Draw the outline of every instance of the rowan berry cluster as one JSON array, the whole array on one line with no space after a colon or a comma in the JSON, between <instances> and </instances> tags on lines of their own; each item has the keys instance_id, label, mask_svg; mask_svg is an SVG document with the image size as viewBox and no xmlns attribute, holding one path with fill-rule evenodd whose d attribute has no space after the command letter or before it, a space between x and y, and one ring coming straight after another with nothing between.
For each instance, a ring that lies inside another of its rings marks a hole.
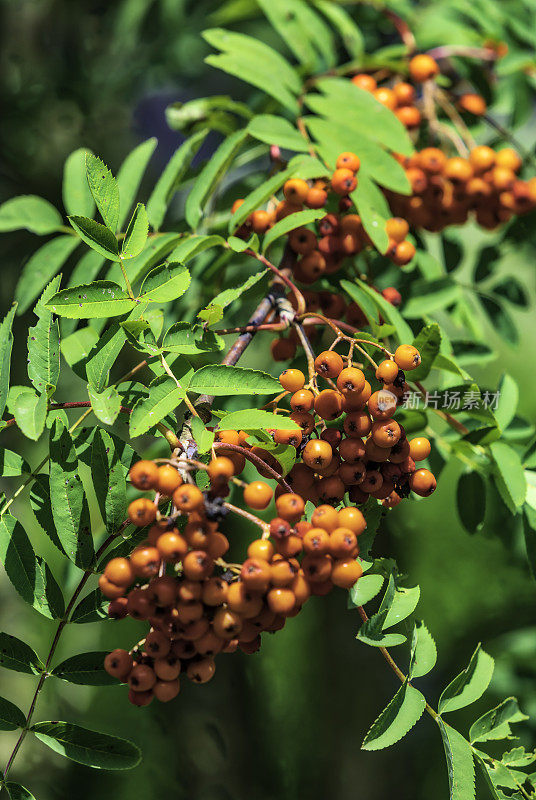
<instances>
[{"instance_id":1,"label":"rowan berry cluster","mask_svg":"<svg viewBox=\"0 0 536 800\"><path fill-rule=\"evenodd\" d=\"M493 229L509 220L512 216L527 213L536 207L536 177L526 181L519 179L518 174L522 164L520 157L511 147L496 151L485 145L473 147L467 158L459 156L448 157L440 148L427 147L408 158L399 157L412 188L412 196L389 194L390 205L394 212L407 219L410 225L432 231L439 231L452 224L464 224L473 214L477 224L486 229Z\"/></svg>"},{"instance_id":2,"label":"rowan berry cluster","mask_svg":"<svg viewBox=\"0 0 536 800\"><path fill-rule=\"evenodd\" d=\"M496 151L487 146L474 146L466 157L458 154L451 156L439 147L426 147L407 158L400 155L395 155L405 169L413 193L409 197L386 192L392 211L414 227L437 232L449 225L465 223L473 214L477 224L486 229L493 229L506 222L514 215L527 213L536 207L536 177L524 182L518 176L523 161L510 146ZM418 105L424 102L418 95L415 85L397 79L389 85L378 86L373 76L361 72L351 79L354 84L372 93L377 100L393 111L405 126L417 134L421 126L430 128L430 120L425 120ZM410 78L416 86L433 80L439 73L438 63L426 53L412 57L409 63ZM443 100L463 113L478 117L486 113L486 102L477 93L466 93L450 102L448 98ZM388 256L396 251L398 240L388 232L390 236Z\"/></svg>"},{"instance_id":3,"label":"rowan berry cluster","mask_svg":"<svg viewBox=\"0 0 536 800\"><path fill-rule=\"evenodd\" d=\"M128 556L110 559L99 582L102 593L111 600L108 614L114 618L132 617L150 624L148 635L130 652L118 648L106 656L105 667L108 673L129 685L129 701L138 706L148 705L154 697L166 703L180 692L180 674L184 674L195 683L205 683L214 676L216 654L234 652L238 647L246 653L255 653L261 645L261 633L281 630L287 618L296 615L311 595L325 595L335 586L349 589L363 573L358 560L358 536L367 528L362 511L352 506L339 511L326 504L315 509L310 522L302 520L306 501L297 493L278 492L275 500L277 515L269 524L256 520L263 530L262 537L250 542L245 562L231 565L223 559L229 548L228 539L218 528L231 507L221 499L228 493L228 484L243 464L220 454L212 459L206 468L210 481L210 490L204 494L194 483L184 482L178 469L170 463L159 466L153 461L138 461L130 471L131 482L137 489L156 492L154 499L142 496L129 504L129 520L139 527L149 526L146 540ZM263 481L255 481L245 486L244 501L252 509L266 509L274 497L272 489ZM229 440L234 432L226 431L222 438Z\"/></svg>"},{"instance_id":4,"label":"rowan berry cluster","mask_svg":"<svg viewBox=\"0 0 536 800\"><path fill-rule=\"evenodd\" d=\"M430 470L416 467L416 462L426 459L431 449L429 441L424 438L407 439L403 426L393 418L407 388L404 372L416 368L421 360L418 351L411 345L401 345L392 357L381 362L374 373L379 387L375 391L362 371L332 349L320 353L314 363L317 378L323 378L332 388L318 389L317 380L305 386L305 375L298 369L286 369L280 376L281 385L290 393L291 418L303 429L298 447L302 460L294 465L287 478L294 491L314 503L340 504L347 493L352 503L363 504L371 497L392 508L411 492L427 497L435 490L436 481ZM275 431L276 441L296 443L295 432Z\"/></svg>"}]
</instances>

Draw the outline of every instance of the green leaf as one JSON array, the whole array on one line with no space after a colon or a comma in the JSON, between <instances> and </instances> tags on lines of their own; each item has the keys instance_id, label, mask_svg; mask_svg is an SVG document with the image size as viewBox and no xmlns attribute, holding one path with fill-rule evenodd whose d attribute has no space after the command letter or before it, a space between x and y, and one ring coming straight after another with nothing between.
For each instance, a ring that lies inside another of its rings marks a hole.
<instances>
[{"instance_id":1,"label":"green leaf","mask_svg":"<svg viewBox=\"0 0 536 800\"><path fill-rule=\"evenodd\" d=\"M77 319L104 318L122 315L127 313L137 306L137 302L131 299L125 291L116 283L104 280L99 280L87 285L76 286L62 290L49 299L46 307L59 316Z\"/></svg>"},{"instance_id":2,"label":"green leaf","mask_svg":"<svg viewBox=\"0 0 536 800\"><path fill-rule=\"evenodd\" d=\"M8 793L10 800L36 800L33 794L23 786L19 784L14 782L8 781L4 785Z\"/></svg>"},{"instance_id":3,"label":"green leaf","mask_svg":"<svg viewBox=\"0 0 536 800\"><path fill-rule=\"evenodd\" d=\"M502 377L498 387L498 400L497 407L494 412L498 423L501 429L505 430L513 420L518 406L519 396L519 390L516 381L509 374L504 374Z\"/></svg>"},{"instance_id":4,"label":"green leaf","mask_svg":"<svg viewBox=\"0 0 536 800\"><path fill-rule=\"evenodd\" d=\"M79 216L71 216L68 218L71 225L85 243L102 256L113 261L119 261L118 244L115 234L107 227L88 218Z\"/></svg>"},{"instance_id":5,"label":"green leaf","mask_svg":"<svg viewBox=\"0 0 536 800\"><path fill-rule=\"evenodd\" d=\"M505 700L497 706L484 714L475 721L471 727L469 733L469 737L471 744L482 742L515 738L510 727L511 723L521 722L530 718L521 712L516 698L510 697Z\"/></svg>"},{"instance_id":6,"label":"green leaf","mask_svg":"<svg viewBox=\"0 0 536 800\"><path fill-rule=\"evenodd\" d=\"M203 38L212 46L223 52L218 55L210 55L204 60L209 64L247 82L273 97L293 113L297 113L298 107L295 95L300 92L301 82L297 73L283 56L261 41L245 34L214 28L203 32Z\"/></svg>"},{"instance_id":7,"label":"green leaf","mask_svg":"<svg viewBox=\"0 0 536 800\"><path fill-rule=\"evenodd\" d=\"M25 726L26 722L24 715L18 707L10 701L0 696L0 730L5 731L12 731Z\"/></svg>"},{"instance_id":8,"label":"green leaf","mask_svg":"<svg viewBox=\"0 0 536 800\"><path fill-rule=\"evenodd\" d=\"M338 5L330 0L314 0L317 7L326 17L329 21L333 28L337 30L349 55L354 59L358 61L362 59L364 52L364 37L352 18L342 6Z\"/></svg>"},{"instance_id":9,"label":"green leaf","mask_svg":"<svg viewBox=\"0 0 536 800\"><path fill-rule=\"evenodd\" d=\"M0 666L10 670L28 674L39 674L43 667L36 653L24 642L15 637L0 631Z\"/></svg>"},{"instance_id":10,"label":"green leaf","mask_svg":"<svg viewBox=\"0 0 536 800\"><path fill-rule=\"evenodd\" d=\"M144 204L138 203L129 222L121 250L121 254L122 258L129 259L138 255L143 249L147 239L149 222Z\"/></svg>"},{"instance_id":11,"label":"green leaf","mask_svg":"<svg viewBox=\"0 0 536 800\"><path fill-rule=\"evenodd\" d=\"M438 718L437 721L441 732L446 758L450 792L450 800L474 800L475 794L475 778L472 749L462 735L445 723L442 719Z\"/></svg>"},{"instance_id":12,"label":"green leaf","mask_svg":"<svg viewBox=\"0 0 536 800\"><path fill-rule=\"evenodd\" d=\"M118 224L118 228L121 230L137 195L140 184L148 164L157 144L157 139L152 137L139 145L127 155L120 167L117 176L117 184L119 189L120 205L120 210Z\"/></svg>"},{"instance_id":13,"label":"green leaf","mask_svg":"<svg viewBox=\"0 0 536 800\"><path fill-rule=\"evenodd\" d=\"M279 393L281 386L277 380L267 373L249 368L233 367L222 365L208 365L196 371L189 383L188 391L216 396L236 395L241 394L250 395Z\"/></svg>"},{"instance_id":14,"label":"green leaf","mask_svg":"<svg viewBox=\"0 0 536 800\"><path fill-rule=\"evenodd\" d=\"M70 621L77 624L83 624L101 621L108 618L107 611L110 601L102 595L101 589L95 589L83 598L75 607L71 616Z\"/></svg>"},{"instance_id":15,"label":"green leaf","mask_svg":"<svg viewBox=\"0 0 536 800\"><path fill-rule=\"evenodd\" d=\"M453 680L446 688L441 695L438 707L439 714L458 710L478 700L488 687L494 670L494 659L484 651L479 644L471 657L468 667Z\"/></svg>"},{"instance_id":16,"label":"green leaf","mask_svg":"<svg viewBox=\"0 0 536 800\"><path fill-rule=\"evenodd\" d=\"M36 610L50 619L60 618L64 611L63 597L59 588L47 565L37 558L27 535L21 524L12 515L6 514L0 519L0 559L12 584L22 598Z\"/></svg>"},{"instance_id":17,"label":"green leaf","mask_svg":"<svg viewBox=\"0 0 536 800\"><path fill-rule=\"evenodd\" d=\"M18 303L18 314L21 314L29 308L47 284L58 272L62 267L67 259L79 244L78 238L70 235L56 237L39 248L31 257L24 266L15 290L15 299Z\"/></svg>"},{"instance_id":18,"label":"green leaf","mask_svg":"<svg viewBox=\"0 0 536 800\"><path fill-rule=\"evenodd\" d=\"M512 513L516 513L524 503L527 492L527 483L521 461L515 450L504 442L496 441L489 446L495 466L495 482L502 498Z\"/></svg>"},{"instance_id":19,"label":"green leaf","mask_svg":"<svg viewBox=\"0 0 536 800\"><path fill-rule=\"evenodd\" d=\"M44 199L34 195L22 195L13 198L0 205L0 232L5 232L24 229L39 235L46 235L61 229L62 223L61 216L54 206Z\"/></svg>"},{"instance_id":20,"label":"green leaf","mask_svg":"<svg viewBox=\"0 0 536 800\"><path fill-rule=\"evenodd\" d=\"M224 246L225 240L223 237L215 235L205 235L201 236L191 235L174 248L169 257L169 261L174 262L186 263L191 260L197 255L206 250L216 246Z\"/></svg>"},{"instance_id":21,"label":"green leaf","mask_svg":"<svg viewBox=\"0 0 536 800\"><path fill-rule=\"evenodd\" d=\"M189 355L199 355L204 353L221 351L224 347L224 340L213 332L200 326L193 326L189 323L183 322L179 322L171 326L164 336L162 344L163 350L178 354Z\"/></svg>"},{"instance_id":22,"label":"green leaf","mask_svg":"<svg viewBox=\"0 0 536 800\"><path fill-rule=\"evenodd\" d=\"M197 315L202 319L208 318L206 312L213 308L222 310L236 300L242 297L245 292L255 285L268 274L268 270L264 269L248 278L245 282L238 286L226 289L221 292L213 298L208 307Z\"/></svg>"},{"instance_id":23,"label":"green leaf","mask_svg":"<svg viewBox=\"0 0 536 800\"><path fill-rule=\"evenodd\" d=\"M265 411L258 409L247 409L229 413L224 416L218 425L223 429L241 430L248 431L277 429L280 430L299 430L299 425L286 416Z\"/></svg>"},{"instance_id":24,"label":"green leaf","mask_svg":"<svg viewBox=\"0 0 536 800\"><path fill-rule=\"evenodd\" d=\"M200 417L192 417L189 423L193 437L197 446L198 452L202 454L210 452L211 449L214 442L215 436L214 432L207 429Z\"/></svg>"},{"instance_id":25,"label":"green leaf","mask_svg":"<svg viewBox=\"0 0 536 800\"><path fill-rule=\"evenodd\" d=\"M15 417L16 423L23 435L35 441L39 439L44 429L47 412L47 394L38 395L33 388L27 387L12 387L8 402L8 407Z\"/></svg>"},{"instance_id":26,"label":"green leaf","mask_svg":"<svg viewBox=\"0 0 536 800\"><path fill-rule=\"evenodd\" d=\"M52 669L51 675L73 684L98 686L113 685L117 684L117 680L108 674L104 668L104 660L108 651L98 651L78 654L66 659Z\"/></svg>"},{"instance_id":27,"label":"green leaf","mask_svg":"<svg viewBox=\"0 0 536 800\"><path fill-rule=\"evenodd\" d=\"M89 187L105 225L113 234L116 231L119 219L120 202L119 189L116 181L108 168L100 158L91 153L87 153L86 158L86 165L87 179Z\"/></svg>"},{"instance_id":28,"label":"green leaf","mask_svg":"<svg viewBox=\"0 0 536 800\"><path fill-rule=\"evenodd\" d=\"M351 193L351 197L361 218L364 229L379 252L383 253L387 250L388 240L385 225L390 215L384 196L377 186L367 176L362 175L359 180L357 189Z\"/></svg>"},{"instance_id":29,"label":"green leaf","mask_svg":"<svg viewBox=\"0 0 536 800\"><path fill-rule=\"evenodd\" d=\"M30 473L31 469L25 459L20 454L6 448L2 448L0 451L0 477L10 477L19 476L24 472Z\"/></svg>"},{"instance_id":30,"label":"green leaf","mask_svg":"<svg viewBox=\"0 0 536 800\"><path fill-rule=\"evenodd\" d=\"M478 296L486 313L489 317L491 326L495 329L496 334L502 338L506 339L507 342L513 345L517 344L519 340L517 329L510 313L503 303L497 302L494 298L487 296Z\"/></svg>"},{"instance_id":31,"label":"green leaf","mask_svg":"<svg viewBox=\"0 0 536 800\"><path fill-rule=\"evenodd\" d=\"M91 468L93 484L100 510L108 532L113 533L117 532L126 517L127 506L126 497L126 471L116 450L114 439L110 434L103 430L97 430L93 439L91 451Z\"/></svg>"},{"instance_id":32,"label":"green leaf","mask_svg":"<svg viewBox=\"0 0 536 800\"><path fill-rule=\"evenodd\" d=\"M460 519L463 525L469 533L473 534L480 529L484 521L486 506L486 489L484 481L480 474L474 471L462 474L459 479L457 486L457 506Z\"/></svg>"},{"instance_id":33,"label":"green leaf","mask_svg":"<svg viewBox=\"0 0 536 800\"><path fill-rule=\"evenodd\" d=\"M157 424L168 414L176 409L183 401L186 395L186 388L179 388L173 379L166 376L156 378L151 384L148 396L140 399L135 404L131 414L129 430L131 437L135 438L148 431Z\"/></svg>"},{"instance_id":34,"label":"green leaf","mask_svg":"<svg viewBox=\"0 0 536 800\"><path fill-rule=\"evenodd\" d=\"M154 230L158 230L163 222L169 205L174 195L181 183L195 155L198 151L207 134L206 129L196 133L184 142L174 153L157 182L149 198L147 205L147 213L149 221Z\"/></svg>"},{"instance_id":35,"label":"green leaf","mask_svg":"<svg viewBox=\"0 0 536 800\"><path fill-rule=\"evenodd\" d=\"M383 627L387 614L387 607L385 609L371 616L361 627L356 637L360 641L370 646L377 647L390 647L402 644L407 640L404 635L396 633L383 633Z\"/></svg>"},{"instance_id":36,"label":"green leaf","mask_svg":"<svg viewBox=\"0 0 536 800\"><path fill-rule=\"evenodd\" d=\"M38 474L31 486L29 499L30 505L41 528L61 554L65 555L62 544L56 532L52 510L49 483L49 476L45 474Z\"/></svg>"},{"instance_id":37,"label":"green leaf","mask_svg":"<svg viewBox=\"0 0 536 800\"><path fill-rule=\"evenodd\" d=\"M276 223L267 232L264 237L263 242L262 253L266 252L273 242L290 231L302 226L305 226L325 216L325 209L308 209L306 210L297 212L289 215Z\"/></svg>"},{"instance_id":38,"label":"green leaf","mask_svg":"<svg viewBox=\"0 0 536 800\"><path fill-rule=\"evenodd\" d=\"M420 596L420 588L417 586L412 588L396 587L393 575L391 575L386 593L379 610L381 613L384 609L387 611L383 624L383 630L393 626L405 619L413 613L418 603Z\"/></svg>"},{"instance_id":39,"label":"green leaf","mask_svg":"<svg viewBox=\"0 0 536 800\"><path fill-rule=\"evenodd\" d=\"M523 528L528 564L533 578L536 578L536 509L532 508L529 504L525 504L523 511Z\"/></svg>"},{"instance_id":40,"label":"green leaf","mask_svg":"<svg viewBox=\"0 0 536 800\"><path fill-rule=\"evenodd\" d=\"M112 386L106 388L100 393L96 391L93 387L88 386L88 393L92 408L95 414L100 421L107 425L113 425L120 411L121 403L121 398L116 388Z\"/></svg>"},{"instance_id":41,"label":"green leaf","mask_svg":"<svg viewBox=\"0 0 536 800\"><path fill-rule=\"evenodd\" d=\"M411 371L411 381L422 381L428 376L435 363L436 358L439 353L441 342L441 331L437 323L433 323L424 326L413 341L413 346L416 347L421 355L421 363L416 369Z\"/></svg>"},{"instance_id":42,"label":"green leaf","mask_svg":"<svg viewBox=\"0 0 536 800\"><path fill-rule=\"evenodd\" d=\"M365 301L371 301L379 310L383 318L388 322L394 326L397 338L400 343L408 343L414 339L413 334L411 329L402 317L397 309L393 306L380 294L359 279L355 278L353 283L345 280L340 281L342 288L349 294L352 299L360 305Z\"/></svg>"},{"instance_id":43,"label":"green leaf","mask_svg":"<svg viewBox=\"0 0 536 800\"><path fill-rule=\"evenodd\" d=\"M316 71L322 68L334 66L336 56L333 47L333 37L331 31L309 5L301 0L257 0L263 11L291 51L307 71Z\"/></svg>"},{"instance_id":44,"label":"green leaf","mask_svg":"<svg viewBox=\"0 0 536 800\"><path fill-rule=\"evenodd\" d=\"M58 323L46 306L47 301L59 290L60 278L59 275L47 286L34 310L38 320L35 326L29 328L27 341L28 353L28 375L32 383L38 392L52 394L55 390L58 384L60 369L60 340Z\"/></svg>"},{"instance_id":45,"label":"green leaf","mask_svg":"<svg viewBox=\"0 0 536 800\"><path fill-rule=\"evenodd\" d=\"M80 215L86 217L92 217L95 209L95 204L89 188L86 173L86 155L88 151L84 148L79 148L70 154L66 160L64 167L62 188L63 202L67 214L72 215Z\"/></svg>"},{"instance_id":46,"label":"green leaf","mask_svg":"<svg viewBox=\"0 0 536 800\"><path fill-rule=\"evenodd\" d=\"M134 767L141 761L141 754L139 750L132 742L102 733L88 730L71 723L55 721L47 721L34 724L30 729L39 740L56 752L72 760L90 767L108 769L129 769Z\"/></svg>"},{"instance_id":47,"label":"green leaf","mask_svg":"<svg viewBox=\"0 0 536 800\"><path fill-rule=\"evenodd\" d=\"M187 198L185 210L186 221L191 228L195 229L202 218L204 209L209 198L213 193L215 188L238 153L247 137L247 130L239 130L226 138L200 172Z\"/></svg>"},{"instance_id":48,"label":"green leaf","mask_svg":"<svg viewBox=\"0 0 536 800\"><path fill-rule=\"evenodd\" d=\"M10 376L11 356L13 341L12 327L15 313L18 305L14 303L0 324L0 418L2 417L7 403L9 388Z\"/></svg>"},{"instance_id":49,"label":"green leaf","mask_svg":"<svg viewBox=\"0 0 536 800\"><path fill-rule=\"evenodd\" d=\"M171 263L161 265L152 270L143 282L138 300L146 302L165 302L177 299L183 295L190 285L191 277L187 268L181 264L170 262Z\"/></svg>"},{"instance_id":50,"label":"green leaf","mask_svg":"<svg viewBox=\"0 0 536 800\"><path fill-rule=\"evenodd\" d=\"M359 134L370 137L374 135L379 143L393 151L405 155L411 155L414 149L407 131L392 111L382 104L369 92L358 87L346 78L325 77L318 80L315 85L328 101L322 112L336 120L343 120L348 128ZM308 106L315 95L307 95L305 101Z\"/></svg>"},{"instance_id":51,"label":"green leaf","mask_svg":"<svg viewBox=\"0 0 536 800\"><path fill-rule=\"evenodd\" d=\"M350 599L354 606L363 606L371 600L380 592L384 582L384 576L380 574L365 574L358 580L350 590Z\"/></svg>"},{"instance_id":52,"label":"green leaf","mask_svg":"<svg viewBox=\"0 0 536 800\"><path fill-rule=\"evenodd\" d=\"M309 146L305 139L289 121L282 117L268 114L260 114L252 118L248 125L248 131L251 136L270 145L277 145L283 148L296 152L308 152Z\"/></svg>"},{"instance_id":53,"label":"green leaf","mask_svg":"<svg viewBox=\"0 0 536 800\"><path fill-rule=\"evenodd\" d=\"M408 297L404 302L403 311L405 317L411 319L420 318L424 315L443 309L457 301L460 296L460 287L450 277L446 276L432 281L414 281L411 285L410 293Z\"/></svg>"},{"instance_id":54,"label":"green leaf","mask_svg":"<svg viewBox=\"0 0 536 800\"><path fill-rule=\"evenodd\" d=\"M126 340L125 330L116 323L113 323L96 342L90 351L86 355L86 359L85 367L88 381L94 390L101 393L107 385L110 370L116 361Z\"/></svg>"},{"instance_id":55,"label":"green leaf","mask_svg":"<svg viewBox=\"0 0 536 800\"><path fill-rule=\"evenodd\" d=\"M80 478L78 461L74 445L70 434L61 421L56 420L51 430L50 439L50 468L49 481L52 512L57 533L66 554L76 565L83 569L87 568L93 563L94 552L88 504Z\"/></svg>"},{"instance_id":56,"label":"green leaf","mask_svg":"<svg viewBox=\"0 0 536 800\"><path fill-rule=\"evenodd\" d=\"M408 672L410 680L425 676L434 668L437 660L437 650L435 642L424 622L416 622L414 626L411 647L410 663Z\"/></svg>"},{"instance_id":57,"label":"green leaf","mask_svg":"<svg viewBox=\"0 0 536 800\"><path fill-rule=\"evenodd\" d=\"M365 737L361 749L370 751L379 750L391 746L404 737L414 726L423 714L426 703L424 696L415 688L406 682L400 688L392 700L375 721Z\"/></svg>"}]
</instances>

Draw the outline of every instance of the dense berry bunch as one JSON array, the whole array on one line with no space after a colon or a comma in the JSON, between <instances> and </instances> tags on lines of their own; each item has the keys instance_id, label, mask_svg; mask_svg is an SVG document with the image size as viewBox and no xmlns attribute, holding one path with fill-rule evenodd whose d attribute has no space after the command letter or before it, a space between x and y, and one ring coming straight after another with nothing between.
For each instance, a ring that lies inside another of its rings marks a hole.
<instances>
[{"instance_id":1,"label":"dense berry bunch","mask_svg":"<svg viewBox=\"0 0 536 800\"><path fill-rule=\"evenodd\" d=\"M277 517L266 523L256 520L263 530L262 537L250 542L245 562L231 565L223 559L229 548L229 539L218 529L228 510L238 510L221 499L236 470L232 460L218 454L206 467L212 488L204 495L194 483L184 482L178 469L169 463L159 466L151 461L139 461L130 471L131 483L142 491L156 491L155 498L141 497L129 504L129 520L139 527L149 526L146 541L134 549L130 556L110 559L99 582L103 594L110 599L109 613L113 618L131 617L149 622L150 632L130 653L117 648L105 658L105 668L110 674L129 685L129 698L134 705L147 705L154 697L164 702L172 699L179 693L181 672L195 683L204 683L214 676L216 654L233 652L239 647L248 654L259 650L262 632L275 632L283 627L287 618L296 615L311 595L325 595L335 586L349 589L360 577L358 537L367 527L363 512L352 506L338 511L328 504L316 508L309 523L302 520L306 501L297 493L280 492L276 500ZM266 509L273 497L272 489L260 480L245 486L244 501L251 509Z\"/></svg>"},{"instance_id":2,"label":"dense berry bunch","mask_svg":"<svg viewBox=\"0 0 536 800\"><path fill-rule=\"evenodd\" d=\"M294 490L314 503L341 504L347 492L351 503L364 504L370 496L382 502L387 507L395 506L412 491L420 496L428 496L435 490L436 480L428 469L416 467L416 463L427 458L431 450L429 441L424 438L407 439L403 426L393 418L407 388L404 372L416 368L420 363L420 355L414 346L401 345L392 357L382 361L375 371L375 389L367 379L362 369L352 365L350 355L345 359L332 349L320 353L314 363L317 377L306 386L304 374L298 369L286 369L280 376L281 385L290 393L291 418L303 428L299 447L301 459L292 469L287 479ZM276 441L289 440L289 432L275 431ZM328 388L318 388L318 378L328 383Z\"/></svg>"},{"instance_id":3,"label":"dense berry bunch","mask_svg":"<svg viewBox=\"0 0 536 800\"><path fill-rule=\"evenodd\" d=\"M412 188L412 195L408 197L390 193L389 198L392 210L406 219L411 226L433 231L440 231L449 225L466 223L472 213L478 224L487 229L492 229L509 220L512 216L527 213L536 207L536 177L526 181L519 179L518 174L522 161L512 148L504 148L496 152L490 147L483 145L472 149L467 158L459 156L449 157L438 147L427 147L408 158L398 158L404 167Z\"/></svg>"}]
</instances>

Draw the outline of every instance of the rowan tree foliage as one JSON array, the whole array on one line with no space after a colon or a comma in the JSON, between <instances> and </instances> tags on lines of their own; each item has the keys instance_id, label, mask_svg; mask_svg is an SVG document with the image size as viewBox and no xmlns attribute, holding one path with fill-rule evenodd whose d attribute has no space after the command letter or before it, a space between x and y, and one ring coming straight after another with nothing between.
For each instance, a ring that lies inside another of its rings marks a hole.
<instances>
[{"instance_id":1,"label":"rowan tree foliage","mask_svg":"<svg viewBox=\"0 0 536 800\"><path fill-rule=\"evenodd\" d=\"M240 3L221 7L222 26L204 30L208 65L251 87L249 103L215 95L168 107L167 122L185 137L154 185L140 197L140 188L157 142L143 141L113 173L99 155L81 147L64 162L62 210L37 195L15 196L0 206L0 231L28 230L43 240L22 268L13 304L2 319L0 341L0 428L39 444L45 456L30 463L15 449L2 449L1 474L9 486L0 506L0 557L18 596L58 627L47 651L38 653L6 620L0 639L0 666L29 675L27 709L0 697L0 730L20 732L2 775L3 787L12 799L34 797L9 775L27 735L82 765L127 770L142 758L135 743L64 721L39 721L39 696L46 681L103 686L125 681L134 705L180 700L181 681L217 680L216 663L238 648L252 654L303 608L334 589L348 591L348 636L377 651L400 684L374 722L360 720L365 751L393 746L428 715L443 741L451 800L474 799L476 775L493 799L536 796L535 752L511 745L512 725L529 719L511 696L460 731L453 713L481 699L493 676L494 660L477 642L471 659L436 698L426 695L422 681L437 665L437 646L418 610L420 590L392 558L378 557L375 540L400 503L426 502L452 459L464 465L457 487L457 514L469 535L483 528L487 503L523 520L527 568L534 571L536 524L534 427L516 413L520 388L506 370L497 386L481 385L475 376L493 354L482 319L486 317L512 347L519 337L510 310L528 305L526 290L512 268L536 209L536 166L523 129L534 101L532 2L497 5L479 1L466 8L460 45L431 43L412 3L363 9L329 0L259 0L257 11L270 27L270 42L239 31ZM119 626L127 614L139 621L139 638L128 651L78 652L58 663L55 650L70 627L90 622ZM73 586L62 586L14 514L14 502L22 493L38 524L77 576ZM15 316L27 319L27 381L21 386L9 381ZM271 372L239 363L254 337L272 352ZM243 517L253 532L247 554L233 550L232 519ZM428 7L427 15L456 28L463 12L453 3ZM389 44L372 31L388 31Z\"/></svg>"}]
</instances>

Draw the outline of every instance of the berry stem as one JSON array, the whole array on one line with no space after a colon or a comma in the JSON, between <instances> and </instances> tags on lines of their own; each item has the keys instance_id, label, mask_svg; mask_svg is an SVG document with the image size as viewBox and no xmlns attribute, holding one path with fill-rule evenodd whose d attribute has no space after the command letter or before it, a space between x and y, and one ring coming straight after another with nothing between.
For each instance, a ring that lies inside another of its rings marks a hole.
<instances>
[{"instance_id":1,"label":"berry stem","mask_svg":"<svg viewBox=\"0 0 536 800\"><path fill-rule=\"evenodd\" d=\"M215 442L213 446L215 450L221 449L228 450L239 453L256 466L270 473L270 477L278 482L287 492L292 493L292 489L287 483L282 476L277 473L273 468L260 458L241 446L222 442Z\"/></svg>"},{"instance_id":2,"label":"berry stem","mask_svg":"<svg viewBox=\"0 0 536 800\"><path fill-rule=\"evenodd\" d=\"M265 522L256 516L247 511L227 502L224 502L224 506L232 512L237 514L248 520L262 529L263 533L269 532L269 525Z\"/></svg>"},{"instance_id":3,"label":"berry stem","mask_svg":"<svg viewBox=\"0 0 536 800\"><path fill-rule=\"evenodd\" d=\"M388 664L402 684L408 683L408 685L412 685L409 679L398 666L390 654L387 648L383 647L378 647L379 650ZM440 718L439 715L427 701L426 702L425 708L427 712L437 723ZM364 623L368 622L369 618L366 612L362 606L358 606L357 609Z\"/></svg>"},{"instance_id":4,"label":"berry stem","mask_svg":"<svg viewBox=\"0 0 536 800\"><path fill-rule=\"evenodd\" d=\"M30 729L30 726L40 693L49 674L50 666L64 629L70 621L69 617L76 603L90 576L94 574L92 570L85 570L72 595L67 606L63 617L59 622L34 694L25 720L25 724L9 757L3 775L3 781L5 782L27 733ZM112 533L101 545L95 555L95 564L101 557L115 537Z\"/></svg>"}]
</instances>

